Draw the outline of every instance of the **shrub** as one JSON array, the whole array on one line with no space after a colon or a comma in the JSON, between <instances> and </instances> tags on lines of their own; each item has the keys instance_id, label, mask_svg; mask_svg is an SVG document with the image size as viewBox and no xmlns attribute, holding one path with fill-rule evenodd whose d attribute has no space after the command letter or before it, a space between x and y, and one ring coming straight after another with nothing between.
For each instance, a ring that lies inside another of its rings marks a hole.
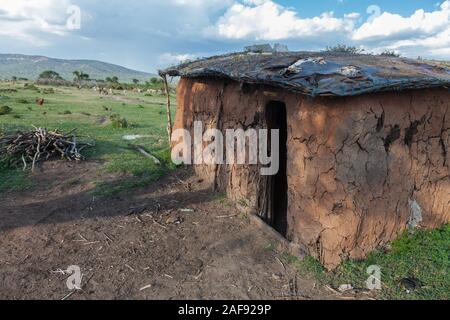
<instances>
[{"instance_id":1,"label":"shrub","mask_svg":"<svg viewBox=\"0 0 450 320\"><path fill-rule=\"evenodd\" d=\"M17 98L17 103L23 104L27 104L31 103L27 100L22 98L18 99Z\"/></svg>"},{"instance_id":2,"label":"shrub","mask_svg":"<svg viewBox=\"0 0 450 320\"><path fill-rule=\"evenodd\" d=\"M11 108L8 106L3 106L1 107L0 108L0 115L4 115L8 114L12 112L12 108Z\"/></svg>"},{"instance_id":3,"label":"shrub","mask_svg":"<svg viewBox=\"0 0 450 320\"><path fill-rule=\"evenodd\" d=\"M337 46L327 47L325 51L328 52L340 53L357 54L362 54L365 50L354 46L350 46L339 44Z\"/></svg>"},{"instance_id":4,"label":"shrub","mask_svg":"<svg viewBox=\"0 0 450 320\"><path fill-rule=\"evenodd\" d=\"M24 89L37 91L40 89L37 87L33 84L25 84Z\"/></svg>"},{"instance_id":5,"label":"shrub","mask_svg":"<svg viewBox=\"0 0 450 320\"><path fill-rule=\"evenodd\" d=\"M41 93L46 94L54 94L55 92L53 88L46 88L42 90Z\"/></svg>"},{"instance_id":6,"label":"shrub","mask_svg":"<svg viewBox=\"0 0 450 320\"><path fill-rule=\"evenodd\" d=\"M381 56L392 57L400 57L402 56L394 51L386 50L384 51L380 54Z\"/></svg>"},{"instance_id":7,"label":"shrub","mask_svg":"<svg viewBox=\"0 0 450 320\"><path fill-rule=\"evenodd\" d=\"M19 92L15 89L11 89L7 88L9 89L0 89L0 93L16 93Z\"/></svg>"},{"instance_id":8,"label":"shrub","mask_svg":"<svg viewBox=\"0 0 450 320\"><path fill-rule=\"evenodd\" d=\"M15 114L14 113L13 118L17 119L21 119L21 116L17 114Z\"/></svg>"},{"instance_id":9,"label":"shrub","mask_svg":"<svg viewBox=\"0 0 450 320\"><path fill-rule=\"evenodd\" d=\"M112 125L115 128L128 128L129 126L128 121L124 118L119 115L120 114L115 114L110 117L110 118Z\"/></svg>"}]
</instances>

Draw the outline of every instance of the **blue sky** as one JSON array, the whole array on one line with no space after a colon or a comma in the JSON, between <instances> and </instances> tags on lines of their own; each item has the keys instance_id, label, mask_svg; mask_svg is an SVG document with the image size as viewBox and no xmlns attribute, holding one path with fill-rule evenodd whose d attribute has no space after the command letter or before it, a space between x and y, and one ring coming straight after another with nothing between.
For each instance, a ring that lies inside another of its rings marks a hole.
<instances>
[{"instance_id":1,"label":"blue sky","mask_svg":"<svg viewBox=\"0 0 450 320\"><path fill-rule=\"evenodd\" d=\"M106 61L145 71L153 72L157 69L189 59L238 50L249 44L258 43L285 43L292 50L317 50L340 43L358 46L370 52L380 52L389 49L414 58L418 56L450 60L450 1L424 0L393 1L383 0L223 0L56 0L0 0L0 52L44 55L59 58L93 59Z\"/></svg>"}]
</instances>

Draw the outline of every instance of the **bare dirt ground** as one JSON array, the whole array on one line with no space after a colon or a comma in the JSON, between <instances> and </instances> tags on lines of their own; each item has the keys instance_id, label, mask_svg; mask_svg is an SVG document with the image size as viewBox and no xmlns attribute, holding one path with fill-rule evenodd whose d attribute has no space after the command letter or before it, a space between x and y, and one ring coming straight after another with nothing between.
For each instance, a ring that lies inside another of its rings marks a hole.
<instances>
[{"instance_id":1,"label":"bare dirt ground","mask_svg":"<svg viewBox=\"0 0 450 320\"><path fill-rule=\"evenodd\" d=\"M66 283L68 276L59 272L73 265L79 266L83 274L83 290L71 295L69 299L280 299L293 296L300 299L331 298L311 280L299 278L292 266L281 262L281 253L268 247L276 241L256 227L229 202L212 193L205 184L183 170L172 173L147 188L135 190L128 194L106 199L96 198L90 192L96 179L120 179L120 177L100 177L100 164L92 162L73 164L62 162L45 163L33 177L34 185L31 190L0 195L0 299L61 299L69 293Z\"/></svg>"}]
</instances>

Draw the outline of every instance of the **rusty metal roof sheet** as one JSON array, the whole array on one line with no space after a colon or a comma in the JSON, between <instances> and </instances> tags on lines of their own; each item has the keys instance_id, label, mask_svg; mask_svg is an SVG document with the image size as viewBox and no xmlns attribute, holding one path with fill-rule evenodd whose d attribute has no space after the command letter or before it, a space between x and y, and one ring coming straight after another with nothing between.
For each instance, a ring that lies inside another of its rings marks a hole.
<instances>
[{"instance_id":1,"label":"rusty metal roof sheet","mask_svg":"<svg viewBox=\"0 0 450 320\"><path fill-rule=\"evenodd\" d=\"M438 64L403 58L369 55L357 55L337 53L317 52L290 52L282 53L272 52L262 53L242 52L213 57L186 63L160 71L160 75L188 77L189 78L203 77L226 78L242 82L254 84L263 84L281 88L311 96L350 96L376 92L439 87L450 87L450 69Z\"/></svg>"}]
</instances>

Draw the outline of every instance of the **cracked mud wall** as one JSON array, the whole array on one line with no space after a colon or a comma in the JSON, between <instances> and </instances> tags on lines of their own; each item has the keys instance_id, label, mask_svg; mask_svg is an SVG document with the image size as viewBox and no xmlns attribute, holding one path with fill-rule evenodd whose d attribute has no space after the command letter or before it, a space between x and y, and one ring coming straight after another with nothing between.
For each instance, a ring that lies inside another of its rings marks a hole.
<instances>
[{"instance_id":1,"label":"cracked mud wall","mask_svg":"<svg viewBox=\"0 0 450 320\"><path fill-rule=\"evenodd\" d=\"M201 121L204 125L203 129L204 133L208 129L218 129L224 132L229 129L265 128L261 114L264 114L264 103L266 99L262 96L246 93L238 94L246 90L237 83L218 80L195 80L181 79L177 92L178 108L177 115L175 119L174 130L180 128L189 130L193 136L194 121ZM226 192L230 198L245 205L249 212L257 210L259 199L261 178L259 174L259 167L252 165L195 165L195 171L198 176L210 182L217 191ZM204 143L205 148L209 143Z\"/></svg>"},{"instance_id":2,"label":"cracked mud wall","mask_svg":"<svg viewBox=\"0 0 450 320\"><path fill-rule=\"evenodd\" d=\"M306 243L311 254L320 259L327 267L332 268L345 258L363 258L371 251L395 239L399 233L407 228L414 211L413 202L421 208L420 226L428 228L438 227L450 221L450 152L450 91L443 89L374 94L356 97L304 100L299 107L290 109L290 134L289 151L292 169L289 176L290 193L290 231L294 242Z\"/></svg>"},{"instance_id":3,"label":"cracked mud wall","mask_svg":"<svg viewBox=\"0 0 450 320\"><path fill-rule=\"evenodd\" d=\"M438 89L375 94L345 98L328 98L312 99L280 90L217 80L195 80L181 79L178 91L179 107L174 128L185 128L191 130L194 119L203 121L208 129L265 128L264 107L271 101L282 101L286 103L288 115L288 178L289 190L288 239L300 245L329 268L337 266L343 259L364 257L371 251L382 246L395 239L399 233L411 226L434 228L450 221L450 90ZM230 198L245 203L250 212L258 213L264 197L264 181L257 166L203 166L196 166L197 173L221 191L226 191Z\"/></svg>"}]
</instances>

